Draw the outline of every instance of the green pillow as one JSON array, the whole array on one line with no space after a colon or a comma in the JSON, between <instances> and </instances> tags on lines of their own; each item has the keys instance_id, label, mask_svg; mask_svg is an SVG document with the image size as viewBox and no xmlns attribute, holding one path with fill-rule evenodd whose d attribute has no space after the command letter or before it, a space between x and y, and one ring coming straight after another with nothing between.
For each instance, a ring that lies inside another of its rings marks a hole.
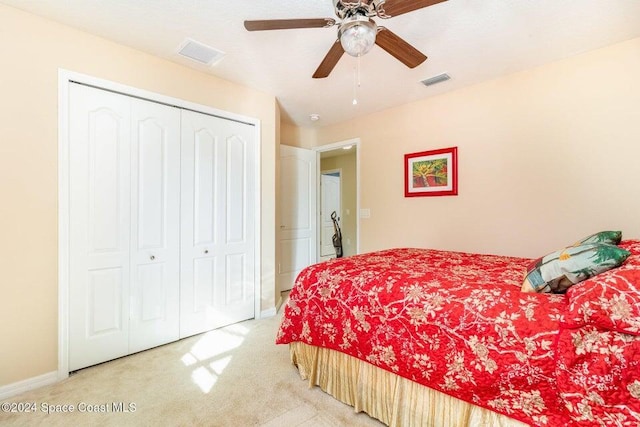
<instances>
[{"instance_id":1,"label":"green pillow","mask_svg":"<svg viewBox=\"0 0 640 427\"><path fill-rule=\"evenodd\" d=\"M614 245L618 245L620 243L622 235L622 231L602 231L597 233L593 234L582 239L573 244L573 246L577 246L589 243L605 243Z\"/></svg>"},{"instance_id":2,"label":"green pillow","mask_svg":"<svg viewBox=\"0 0 640 427\"><path fill-rule=\"evenodd\" d=\"M539 259L527 272L521 289L525 292L556 293L563 293L572 285L606 271L621 265L631 253L626 250L614 245L603 243L588 243L578 246L571 246L547 255Z\"/></svg>"}]
</instances>

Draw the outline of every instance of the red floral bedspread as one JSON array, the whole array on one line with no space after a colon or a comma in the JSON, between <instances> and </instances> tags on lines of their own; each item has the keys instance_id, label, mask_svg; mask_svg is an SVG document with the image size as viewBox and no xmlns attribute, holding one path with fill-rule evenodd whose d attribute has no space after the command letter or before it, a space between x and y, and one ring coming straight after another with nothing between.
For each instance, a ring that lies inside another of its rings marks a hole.
<instances>
[{"instance_id":1,"label":"red floral bedspread","mask_svg":"<svg viewBox=\"0 0 640 427\"><path fill-rule=\"evenodd\" d=\"M532 425L583 425L585 419L576 405L573 409L559 392L556 360L561 356L564 382L580 381L575 375L586 375L583 371L576 373L574 339L570 334L583 329L567 330L566 338L559 334L561 320L567 305L565 295L521 293L520 287L529 259L420 249L394 249L333 260L308 267L299 276L291 293L277 337L277 343L284 344L296 341L340 351L429 387ZM589 388L572 388L571 393L589 392ZM624 345L617 341L611 345ZM640 397L640 381L637 392Z\"/></svg>"},{"instance_id":2,"label":"red floral bedspread","mask_svg":"<svg viewBox=\"0 0 640 427\"><path fill-rule=\"evenodd\" d=\"M567 306L562 318L557 354L556 374L560 395L575 425L600 426L640 426L640 240L625 240L619 246L630 251L631 255L621 267L600 274L571 287L567 293Z\"/></svg>"}]
</instances>

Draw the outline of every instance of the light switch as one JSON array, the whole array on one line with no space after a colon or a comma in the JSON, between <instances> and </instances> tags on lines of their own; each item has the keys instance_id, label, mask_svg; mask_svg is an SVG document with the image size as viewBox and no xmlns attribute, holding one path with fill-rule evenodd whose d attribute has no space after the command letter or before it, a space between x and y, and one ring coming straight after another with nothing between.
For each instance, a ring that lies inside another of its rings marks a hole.
<instances>
[{"instance_id":1,"label":"light switch","mask_svg":"<svg viewBox=\"0 0 640 427\"><path fill-rule=\"evenodd\" d=\"M370 218L371 214L371 212L369 208L363 208L361 209L360 210L360 218Z\"/></svg>"}]
</instances>

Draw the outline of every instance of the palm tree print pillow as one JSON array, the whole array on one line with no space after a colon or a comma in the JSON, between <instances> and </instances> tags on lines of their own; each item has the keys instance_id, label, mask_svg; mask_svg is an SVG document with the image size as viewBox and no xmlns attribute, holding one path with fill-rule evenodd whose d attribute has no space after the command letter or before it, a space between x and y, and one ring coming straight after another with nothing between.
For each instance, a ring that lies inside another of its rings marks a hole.
<instances>
[{"instance_id":1,"label":"palm tree print pillow","mask_svg":"<svg viewBox=\"0 0 640 427\"><path fill-rule=\"evenodd\" d=\"M545 256L539 259L532 268L527 271L521 290L525 292L554 293L564 293L572 285L601 273L619 266L626 260L630 252L615 245L600 243L588 243L578 246L568 247Z\"/></svg>"},{"instance_id":2,"label":"palm tree print pillow","mask_svg":"<svg viewBox=\"0 0 640 427\"><path fill-rule=\"evenodd\" d=\"M605 243L614 245L618 245L621 241L622 233L621 231L603 231L593 234L582 239L573 244L573 246L577 246L589 243Z\"/></svg>"}]
</instances>

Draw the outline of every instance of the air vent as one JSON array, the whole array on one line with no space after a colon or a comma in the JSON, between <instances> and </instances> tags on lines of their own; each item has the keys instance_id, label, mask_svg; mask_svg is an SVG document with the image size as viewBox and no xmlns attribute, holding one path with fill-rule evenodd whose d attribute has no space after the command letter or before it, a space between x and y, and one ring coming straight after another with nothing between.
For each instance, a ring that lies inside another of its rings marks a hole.
<instances>
[{"instance_id":1,"label":"air vent","mask_svg":"<svg viewBox=\"0 0 640 427\"><path fill-rule=\"evenodd\" d=\"M205 65L212 65L220 60L224 55L224 53L206 45L187 38L180 48L178 54Z\"/></svg>"},{"instance_id":2,"label":"air vent","mask_svg":"<svg viewBox=\"0 0 640 427\"><path fill-rule=\"evenodd\" d=\"M421 81L425 86L429 86L449 80L451 78L448 74L444 73L435 76Z\"/></svg>"}]
</instances>

